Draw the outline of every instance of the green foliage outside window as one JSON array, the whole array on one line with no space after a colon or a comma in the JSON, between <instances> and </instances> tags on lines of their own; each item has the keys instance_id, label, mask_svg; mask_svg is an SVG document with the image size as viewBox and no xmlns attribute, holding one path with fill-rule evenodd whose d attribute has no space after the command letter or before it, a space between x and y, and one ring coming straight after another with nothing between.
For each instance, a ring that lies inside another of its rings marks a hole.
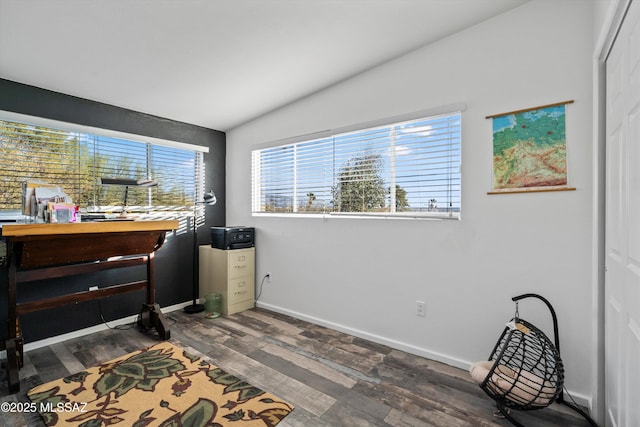
<instances>
[{"instance_id":1,"label":"green foliage outside window","mask_svg":"<svg viewBox=\"0 0 640 427\"><path fill-rule=\"evenodd\" d=\"M72 198L73 202L81 207L94 206L115 206L123 204L125 187L100 184L100 177L119 177L137 179L152 179L158 181L158 186L151 189L130 186L127 199L129 206L142 206L148 210L152 206L189 207L193 205L201 179L199 169L202 158L200 152L152 145L144 142L121 140L0 120L0 157L2 161L2 171L0 175L0 210L20 210L22 206L22 181L40 181L59 186Z\"/></svg>"}]
</instances>

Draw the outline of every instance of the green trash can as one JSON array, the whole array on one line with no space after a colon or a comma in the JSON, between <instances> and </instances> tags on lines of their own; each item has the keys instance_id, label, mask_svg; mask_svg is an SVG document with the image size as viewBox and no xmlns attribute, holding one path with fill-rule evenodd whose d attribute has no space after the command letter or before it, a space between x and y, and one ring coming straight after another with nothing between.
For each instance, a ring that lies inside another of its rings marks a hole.
<instances>
[{"instance_id":1,"label":"green trash can","mask_svg":"<svg viewBox=\"0 0 640 427\"><path fill-rule=\"evenodd\" d=\"M222 302L223 296L219 293L213 293L205 296L205 317L211 319L220 317L222 310Z\"/></svg>"}]
</instances>

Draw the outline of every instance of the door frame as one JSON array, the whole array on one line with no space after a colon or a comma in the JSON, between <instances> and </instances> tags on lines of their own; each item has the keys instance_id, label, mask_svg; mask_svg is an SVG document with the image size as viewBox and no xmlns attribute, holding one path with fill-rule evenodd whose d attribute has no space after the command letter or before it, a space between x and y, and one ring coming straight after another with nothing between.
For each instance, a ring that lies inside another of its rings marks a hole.
<instances>
[{"instance_id":1,"label":"door frame","mask_svg":"<svg viewBox=\"0 0 640 427\"><path fill-rule=\"evenodd\" d=\"M606 166L606 65L608 57L614 44L632 0L611 0L600 34L595 46L595 53L593 69L593 116L593 185L594 191L592 215L594 219L592 233L593 242L592 253L593 260L592 267L592 310L593 314L592 325L593 336L592 345L592 391L591 414L593 419L604 425L606 417L605 360L605 248L606 238L605 234Z\"/></svg>"}]
</instances>

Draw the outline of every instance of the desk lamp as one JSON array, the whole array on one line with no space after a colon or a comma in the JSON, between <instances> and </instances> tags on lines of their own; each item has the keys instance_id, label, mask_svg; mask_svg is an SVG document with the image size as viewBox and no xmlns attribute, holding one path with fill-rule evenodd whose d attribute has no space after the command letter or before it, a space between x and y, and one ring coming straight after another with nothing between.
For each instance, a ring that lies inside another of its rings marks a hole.
<instances>
[{"instance_id":1,"label":"desk lamp","mask_svg":"<svg viewBox=\"0 0 640 427\"><path fill-rule=\"evenodd\" d=\"M125 178L109 178L101 177L101 184L106 185L116 185L125 186L125 192L123 206L122 211L120 215L122 217L126 217L127 213L126 211L129 187L131 186L150 187L158 185L156 181L148 180L140 180Z\"/></svg>"},{"instance_id":2,"label":"desk lamp","mask_svg":"<svg viewBox=\"0 0 640 427\"><path fill-rule=\"evenodd\" d=\"M194 206L193 223L193 283L192 294L193 300L192 305L184 307L185 313L190 314L198 313L204 311L204 304L197 304L196 301L199 289L199 259L197 239L197 204L203 204L206 206L212 206L216 204L217 200L214 192L211 189L209 192L204 194L202 201L196 202Z\"/></svg>"}]
</instances>

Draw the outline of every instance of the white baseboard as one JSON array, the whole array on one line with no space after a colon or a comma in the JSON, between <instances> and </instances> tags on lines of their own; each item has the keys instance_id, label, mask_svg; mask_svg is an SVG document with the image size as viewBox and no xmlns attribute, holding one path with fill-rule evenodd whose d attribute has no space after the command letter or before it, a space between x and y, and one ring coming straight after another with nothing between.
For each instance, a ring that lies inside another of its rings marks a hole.
<instances>
[{"instance_id":1,"label":"white baseboard","mask_svg":"<svg viewBox=\"0 0 640 427\"><path fill-rule=\"evenodd\" d=\"M44 347L71 339L88 335L109 329L109 327L103 323L90 327L37 341L25 344L24 349L25 352ZM109 326L113 327L123 325L130 324L136 321L138 314L136 314L124 318L108 321ZM162 313L167 313L179 310L193 303L190 301L162 308ZM6 350L2 350L0 353L0 359L6 359Z\"/></svg>"},{"instance_id":2,"label":"white baseboard","mask_svg":"<svg viewBox=\"0 0 640 427\"><path fill-rule=\"evenodd\" d=\"M257 302L255 306L283 314L318 325L322 326L364 339L412 354L436 361L468 371L471 366L474 362L467 361L448 355L433 351L389 338L380 336L315 317L270 304L261 302ZM591 399L587 396L569 391L569 393L578 405L591 409ZM565 394L565 400L571 403L571 399Z\"/></svg>"}]
</instances>

